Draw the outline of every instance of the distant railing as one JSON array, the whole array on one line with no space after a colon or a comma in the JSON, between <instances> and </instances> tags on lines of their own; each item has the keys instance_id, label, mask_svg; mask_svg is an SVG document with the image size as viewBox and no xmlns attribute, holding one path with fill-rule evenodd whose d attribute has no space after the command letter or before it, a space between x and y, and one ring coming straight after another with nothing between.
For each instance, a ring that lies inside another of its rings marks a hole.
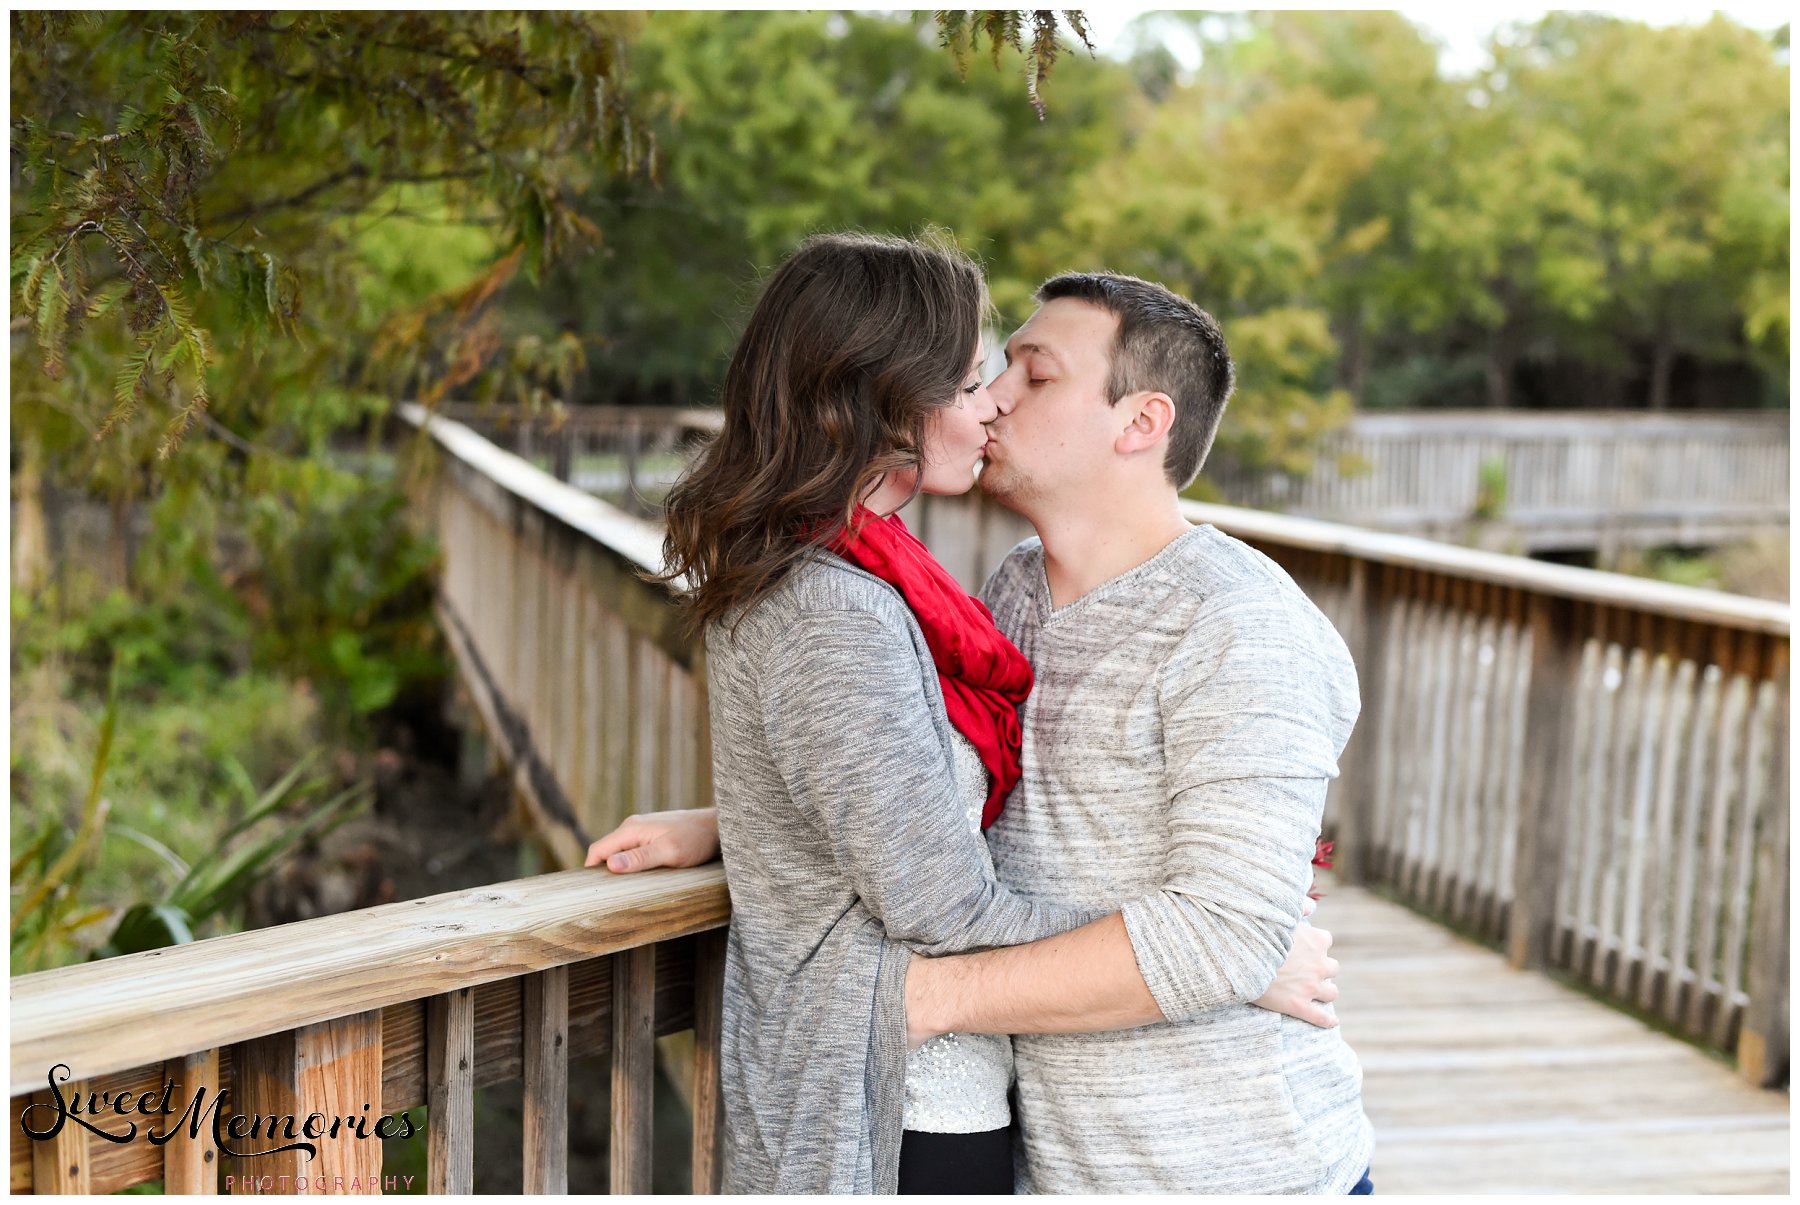
<instances>
[{"instance_id":1,"label":"distant railing","mask_svg":"<svg viewBox=\"0 0 1800 1205\"><path fill-rule=\"evenodd\" d=\"M1361 676L1363 710L1327 804L1341 872L1506 944L1516 966L1567 970L1618 1002L1648 1011L1699 1042L1737 1054L1745 1076L1761 1084L1784 1078L1788 1058L1788 606L1238 508L1187 502L1184 513L1249 542L1285 568L1345 635ZM964 498L921 498L906 513L915 531L971 589L1030 528L1016 516L972 494Z\"/></svg>"},{"instance_id":2,"label":"distant railing","mask_svg":"<svg viewBox=\"0 0 1800 1205\"><path fill-rule=\"evenodd\" d=\"M657 407L586 406L529 410L513 405L444 401L434 411L442 417L462 423L494 443L549 471L553 477L601 497L633 515L659 515L662 496L680 473L696 440L717 431L723 415L716 409Z\"/></svg>"},{"instance_id":3,"label":"distant railing","mask_svg":"<svg viewBox=\"0 0 1800 1205\"><path fill-rule=\"evenodd\" d=\"M1358 412L1347 427L1323 438L1312 474L1299 476L1258 468L1233 468L1220 456L1208 467L1208 477L1237 505L1464 543L1481 540L1506 550L1597 549L1609 557L1625 546L1721 544L1788 523L1789 416L1786 411L1731 412L1483 411Z\"/></svg>"},{"instance_id":4,"label":"distant railing","mask_svg":"<svg viewBox=\"0 0 1800 1205\"><path fill-rule=\"evenodd\" d=\"M1251 542L1286 568L1344 632L1361 674L1365 708L1327 806L1345 872L1507 945L1517 966L1563 969L1719 1049L1736 1051L1746 1076L1765 1083L1786 1073L1788 607L1238 508L1187 504L1187 515ZM585 842L635 810L711 802L703 649L681 634L668 592L636 576L658 562L660 530L551 479L454 423L430 424L443 463L416 505L449 550L439 607L485 724L504 745L517 782L563 865L577 865ZM922 538L971 589L1029 529L1012 513L976 497L920 499L906 514Z\"/></svg>"},{"instance_id":5,"label":"distant railing","mask_svg":"<svg viewBox=\"0 0 1800 1205\"><path fill-rule=\"evenodd\" d=\"M565 871L12 978L11 983L12 1192L105 1194L160 1179L165 1193L393 1192L400 1178L383 1170L381 1137L425 1130L430 1193L472 1193L475 1088L524 1080L523 1186L526 1193L566 1193L570 1057L611 1053L610 1192L650 1191L652 1044L657 1035L695 1029L692 1184L695 1192L717 1192L719 1172L718 1040L727 899L722 870L715 866L619 879L597 870ZM31 1139L20 1126L47 1133L59 1114L47 1080L60 1064L57 1091L102 1130L136 1136L118 1143L98 1136L70 1117L51 1138ZM424 1105L426 1114L377 1130L380 1118ZM314 1142L317 1156L277 1147ZM89 1094L105 1104L87 1116Z\"/></svg>"}]
</instances>

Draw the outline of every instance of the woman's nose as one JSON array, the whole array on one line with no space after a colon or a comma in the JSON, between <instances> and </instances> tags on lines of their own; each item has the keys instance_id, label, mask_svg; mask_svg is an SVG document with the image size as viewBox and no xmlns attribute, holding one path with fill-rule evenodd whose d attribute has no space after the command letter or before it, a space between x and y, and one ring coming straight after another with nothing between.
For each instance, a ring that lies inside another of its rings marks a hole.
<instances>
[{"instance_id":1,"label":"woman's nose","mask_svg":"<svg viewBox=\"0 0 1800 1205\"><path fill-rule=\"evenodd\" d=\"M998 417L1000 412L996 401L991 391L985 386L976 393L977 402L976 411L982 424L991 423Z\"/></svg>"}]
</instances>

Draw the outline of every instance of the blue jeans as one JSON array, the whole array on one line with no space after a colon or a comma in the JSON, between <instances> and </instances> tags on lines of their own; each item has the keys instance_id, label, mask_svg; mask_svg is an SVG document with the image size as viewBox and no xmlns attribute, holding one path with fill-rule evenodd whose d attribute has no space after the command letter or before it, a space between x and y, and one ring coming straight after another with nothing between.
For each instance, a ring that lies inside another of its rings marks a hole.
<instances>
[{"instance_id":1,"label":"blue jeans","mask_svg":"<svg viewBox=\"0 0 1800 1205\"><path fill-rule=\"evenodd\" d=\"M1349 1190L1349 1195L1372 1195L1374 1191L1370 1175L1372 1168L1365 1171L1360 1181Z\"/></svg>"}]
</instances>

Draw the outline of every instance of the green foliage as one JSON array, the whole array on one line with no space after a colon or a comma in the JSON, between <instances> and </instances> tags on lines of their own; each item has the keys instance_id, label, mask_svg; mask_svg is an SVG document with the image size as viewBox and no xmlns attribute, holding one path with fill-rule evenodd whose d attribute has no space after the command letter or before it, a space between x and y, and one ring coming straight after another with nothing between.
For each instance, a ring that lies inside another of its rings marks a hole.
<instances>
[{"instance_id":1,"label":"green foliage","mask_svg":"<svg viewBox=\"0 0 1800 1205\"><path fill-rule=\"evenodd\" d=\"M330 784L326 777L299 781L311 757L298 762L287 774L259 794L241 765L231 758L224 763L236 789L243 816L191 865L141 834L123 831L161 856L181 876L160 898L134 903L124 911L106 942L89 958L109 957L193 941L196 929L239 908L252 887L274 858L303 840L320 838L358 813L373 797L367 783L360 783L321 799Z\"/></svg>"},{"instance_id":2,"label":"green foliage","mask_svg":"<svg viewBox=\"0 0 1800 1205\"><path fill-rule=\"evenodd\" d=\"M1057 65L1051 119L1042 123L1017 99L1015 70L1026 60L1007 45L998 50L1003 71L971 70L964 81L925 23L857 13L781 12L657 12L631 48L649 132L659 148L658 178L599 178L582 203L606 238L591 254L566 261L537 298L512 297L511 321L540 330L577 333L586 343L594 401L710 402L757 277L814 230L853 228L910 232L942 225L987 263L994 297L1010 321L1023 320L1040 273L1020 263L1020 248L1036 231L1058 222L1071 176L1104 153L1112 133L1108 113L1131 98L1129 74L1116 64L1078 54Z\"/></svg>"},{"instance_id":3,"label":"green foliage","mask_svg":"<svg viewBox=\"0 0 1800 1205\"><path fill-rule=\"evenodd\" d=\"M347 728L393 701L406 685L443 676L448 670L430 608L439 556L434 540L416 533L405 517L406 498L384 485L310 464L289 479L262 480L249 503L246 526L251 544L262 552L254 576L245 576L238 587L258 614L252 648L255 662L309 677L321 692L326 714Z\"/></svg>"},{"instance_id":4,"label":"green foliage","mask_svg":"<svg viewBox=\"0 0 1800 1205\"><path fill-rule=\"evenodd\" d=\"M1479 476L1476 500L1473 513L1475 519L1485 521L1499 519L1503 514L1507 503L1508 479L1506 461L1502 456L1485 460L1480 464L1478 472Z\"/></svg>"}]
</instances>

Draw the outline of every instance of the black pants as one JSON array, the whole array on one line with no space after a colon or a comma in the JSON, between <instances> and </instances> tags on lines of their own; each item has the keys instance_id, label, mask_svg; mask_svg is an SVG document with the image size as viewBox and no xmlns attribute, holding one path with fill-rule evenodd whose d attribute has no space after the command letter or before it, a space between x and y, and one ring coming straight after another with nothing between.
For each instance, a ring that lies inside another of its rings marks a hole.
<instances>
[{"instance_id":1,"label":"black pants","mask_svg":"<svg viewBox=\"0 0 1800 1205\"><path fill-rule=\"evenodd\" d=\"M1011 1195L1014 1191L1011 1127L980 1133L935 1133L905 1130L900 1155L898 1191L899 1195Z\"/></svg>"}]
</instances>

